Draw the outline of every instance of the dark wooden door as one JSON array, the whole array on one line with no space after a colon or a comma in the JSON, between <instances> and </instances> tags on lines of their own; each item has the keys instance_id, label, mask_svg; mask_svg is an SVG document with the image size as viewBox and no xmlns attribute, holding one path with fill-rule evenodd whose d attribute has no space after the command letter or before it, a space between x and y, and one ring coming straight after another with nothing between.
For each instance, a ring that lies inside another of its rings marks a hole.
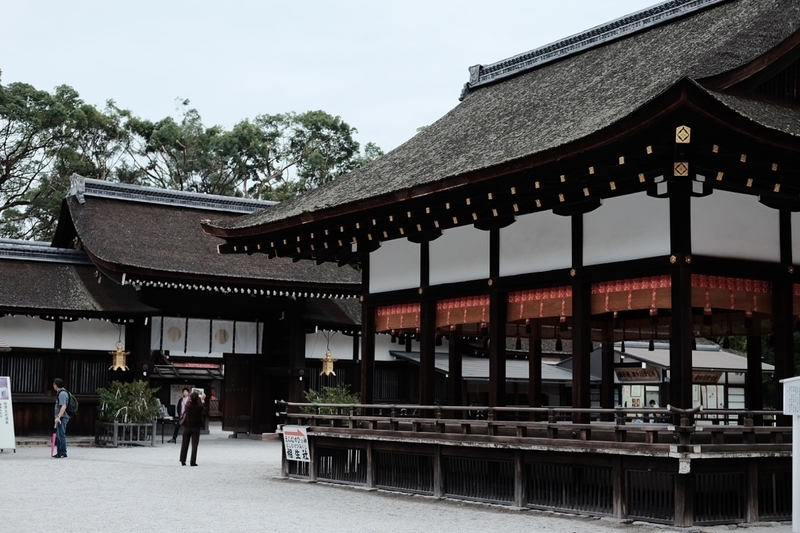
<instances>
[{"instance_id":1,"label":"dark wooden door","mask_svg":"<svg viewBox=\"0 0 800 533\"><path fill-rule=\"evenodd\" d=\"M225 369L223 413L222 423L223 430L237 432L251 433L253 429L253 407L254 393L253 388L254 356L241 354L224 354Z\"/></svg>"}]
</instances>

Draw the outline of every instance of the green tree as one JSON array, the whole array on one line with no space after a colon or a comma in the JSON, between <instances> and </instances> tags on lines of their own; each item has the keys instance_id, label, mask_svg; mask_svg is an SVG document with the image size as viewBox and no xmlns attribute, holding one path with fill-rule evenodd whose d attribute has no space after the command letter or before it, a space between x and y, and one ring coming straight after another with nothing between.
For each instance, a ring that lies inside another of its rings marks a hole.
<instances>
[{"instance_id":1,"label":"green tree","mask_svg":"<svg viewBox=\"0 0 800 533\"><path fill-rule=\"evenodd\" d=\"M126 137L113 118L82 101L74 89L66 85L57 87L52 94L22 83L13 83L6 86L0 85L0 234L7 237L48 239L53 233L61 200L68 187L69 176L75 171L89 177L106 179L123 152Z\"/></svg>"},{"instance_id":2,"label":"green tree","mask_svg":"<svg viewBox=\"0 0 800 533\"><path fill-rule=\"evenodd\" d=\"M176 190L274 200L283 200L324 184L382 155L382 151L373 143L367 143L362 154L353 136L357 131L339 117L320 111L266 115L238 122L230 131L218 126L205 127L199 112L186 100L179 101L177 118L167 117L157 121L144 119L108 100L104 111L83 102L76 91L68 86L57 87L52 94L21 83L13 83L6 86L0 85L0 237L48 239L54 234L62 200L69 189L69 178L74 172L86 177Z\"/></svg>"}]
</instances>

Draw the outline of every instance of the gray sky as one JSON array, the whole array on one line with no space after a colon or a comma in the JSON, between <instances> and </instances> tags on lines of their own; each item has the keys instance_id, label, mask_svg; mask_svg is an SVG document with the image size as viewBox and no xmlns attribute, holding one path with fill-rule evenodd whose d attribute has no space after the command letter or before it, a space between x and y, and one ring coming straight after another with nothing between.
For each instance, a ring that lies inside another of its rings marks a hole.
<instances>
[{"instance_id":1,"label":"gray sky","mask_svg":"<svg viewBox=\"0 0 800 533\"><path fill-rule=\"evenodd\" d=\"M22 81L49 91L61 83L74 87L85 101L102 107L108 98L144 118L155 120L175 114L177 98L189 98L207 126L218 124L228 128L240 120L266 114L320 109L338 116L357 129L359 142L375 142L387 152L413 136L418 127L432 123L456 105L470 65L493 63L658 3L654 0L366 0L309 1L295 0L139 0L133 3L104 0L29 0L3 3L3 35L0 39L0 84Z\"/></svg>"}]
</instances>

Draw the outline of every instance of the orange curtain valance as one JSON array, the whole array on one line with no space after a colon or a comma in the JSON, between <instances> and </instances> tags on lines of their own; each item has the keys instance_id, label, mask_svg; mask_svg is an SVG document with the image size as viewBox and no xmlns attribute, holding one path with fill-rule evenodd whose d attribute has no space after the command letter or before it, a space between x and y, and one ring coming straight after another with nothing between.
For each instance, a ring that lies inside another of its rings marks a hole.
<instances>
[{"instance_id":1,"label":"orange curtain valance","mask_svg":"<svg viewBox=\"0 0 800 533\"><path fill-rule=\"evenodd\" d=\"M598 314L621 311L649 309L653 312L660 308L671 309L671 277L667 275L596 283L592 284L591 293L591 314Z\"/></svg>"},{"instance_id":2,"label":"orange curtain valance","mask_svg":"<svg viewBox=\"0 0 800 533\"><path fill-rule=\"evenodd\" d=\"M420 323L420 303L410 303L397 305L381 306L376 309L376 331L380 332L404 329L418 328Z\"/></svg>"},{"instance_id":3,"label":"orange curtain valance","mask_svg":"<svg viewBox=\"0 0 800 533\"><path fill-rule=\"evenodd\" d=\"M768 281L694 274L691 276L692 292L692 307L703 307L708 313L713 308L753 312L772 313L772 283Z\"/></svg>"},{"instance_id":4,"label":"orange curtain valance","mask_svg":"<svg viewBox=\"0 0 800 533\"><path fill-rule=\"evenodd\" d=\"M572 288L568 286L514 292L509 294L507 314L509 321L555 317L563 317L570 316L572 312Z\"/></svg>"},{"instance_id":5,"label":"orange curtain valance","mask_svg":"<svg viewBox=\"0 0 800 533\"><path fill-rule=\"evenodd\" d=\"M488 323L489 319L489 295L478 296L450 299L437 302L436 326L441 327L472 323Z\"/></svg>"}]
</instances>

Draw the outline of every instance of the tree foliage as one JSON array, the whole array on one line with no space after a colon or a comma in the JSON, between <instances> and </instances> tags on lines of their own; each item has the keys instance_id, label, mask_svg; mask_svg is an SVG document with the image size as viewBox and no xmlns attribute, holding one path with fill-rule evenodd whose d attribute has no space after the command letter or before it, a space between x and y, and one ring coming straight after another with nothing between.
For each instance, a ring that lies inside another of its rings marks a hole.
<instances>
[{"instance_id":1,"label":"tree foliage","mask_svg":"<svg viewBox=\"0 0 800 533\"><path fill-rule=\"evenodd\" d=\"M59 86L51 93L39 90L28 84L14 83L0 86L0 237L49 239L54 232L61 201L69 190L69 177L75 172L85 177L185 191L272 200L283 200L317 187L382 155L382 150L372 143L367 143L363 152L353 136L357 131L340 118L321 111L261 115L238 122L231 129L205 125L199 112L186 100L179 101L176 117L169 116L156 121L142 118L110 101L102 111L83 102L75 90L67 86Z\"/></svg>"},{"instance_id":2,"label":"tree foliage","mask_svg":"<svg viewBox=\"0 0 800 533\"><path fill-rule=\"evenodd\" d=\"M109 422L140 423L147 423L153 420L158 412L160 405L156 398L157 388L152 388L145 381L135 380L131 382L113 381L108 388L97 388L100 401L98 408L99 417L101 421Z\"/></svg>"}]
</instances>

